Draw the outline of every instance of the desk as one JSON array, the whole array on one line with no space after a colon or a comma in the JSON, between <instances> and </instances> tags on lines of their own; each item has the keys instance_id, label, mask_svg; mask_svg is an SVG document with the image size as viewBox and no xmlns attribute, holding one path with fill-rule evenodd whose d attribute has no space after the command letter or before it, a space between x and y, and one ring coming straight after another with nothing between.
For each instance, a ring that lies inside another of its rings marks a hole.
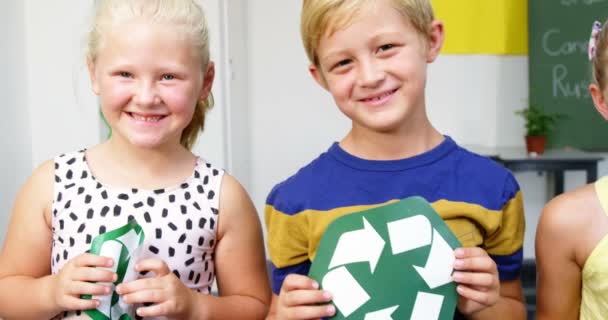
<instances>
[{"instance_id":1,"label":"desk","mask_svg":"<svg viewBox=\"0 0 608 320\"><path fill-rule=\"evenodd\" d=\"M587 183L594 182L597 178L597 170L598 162L604 158L596 154L573 149L552 149L546 150L544 154L537 156L532 156L528 155L524 147L511 147L483 148L472 146L469 150L489 157L502 164L507 168L514 172L519 171L531 171L546 172L550 174L554 177L553 184L553 197L564 192L564 172L571 170L582 170L586 172L586 177Z\"/></svg>"}]
</instances>

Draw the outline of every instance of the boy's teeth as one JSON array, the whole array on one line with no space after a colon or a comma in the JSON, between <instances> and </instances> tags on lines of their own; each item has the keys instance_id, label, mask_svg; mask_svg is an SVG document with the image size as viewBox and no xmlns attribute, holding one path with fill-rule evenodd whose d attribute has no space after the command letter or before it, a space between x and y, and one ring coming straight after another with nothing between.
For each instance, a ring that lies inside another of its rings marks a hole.
<instances>
[{"instance_id":1,"label":"boy's teeth","mask_svg":"<svg viewBox=\"0 0 608 320\"><path fill-rule=\"evenodd\" d=\"M393 92L391 91L389 92L387 92L379 96L372 98L368 99L371 100L379 100L391 94Z\"/></svg>"}]
</instances>

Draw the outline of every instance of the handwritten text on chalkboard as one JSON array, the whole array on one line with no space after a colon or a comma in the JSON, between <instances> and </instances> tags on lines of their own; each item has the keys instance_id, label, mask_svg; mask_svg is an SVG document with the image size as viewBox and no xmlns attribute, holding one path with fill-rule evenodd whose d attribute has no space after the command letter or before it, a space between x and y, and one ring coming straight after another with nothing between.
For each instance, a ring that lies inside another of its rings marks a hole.
<instances>
[{"instance_id":1,"label":"handwritten text on chalkboard","mask_svg":"<svg viewBox=\"0 0 608 320\"><path fill-rule=\"evenodd\" d=\"M593 4L606 2L606 0L561 0L561 4L565 6L582 5L593 5Z\"/></svg>"},{"instance_id":2,"label":"handwritten text on chalkboard","mask_svg":"<svg viewBox=\"0 0 608 320\"><path fill-rule=\"evenodd\" d=\"M589 98L588 88L589 84L589 79L573 80L568 78L569 72L568 67L564 64L555 64L552 68L552 89L553 97L557 98L561 97L566 98ZM578 40L568 40L564 41L561 36L560 29L554 28L548 30L543 34L542 41L542 47L546 55L554 57L585 54L587 50L588 40L582 41ZM590 1L604 1L602 0L587 0ZM570 0L571 3L576 1ZM563 0L562 3L567 1Z\"/></svg>"}]
</instances>

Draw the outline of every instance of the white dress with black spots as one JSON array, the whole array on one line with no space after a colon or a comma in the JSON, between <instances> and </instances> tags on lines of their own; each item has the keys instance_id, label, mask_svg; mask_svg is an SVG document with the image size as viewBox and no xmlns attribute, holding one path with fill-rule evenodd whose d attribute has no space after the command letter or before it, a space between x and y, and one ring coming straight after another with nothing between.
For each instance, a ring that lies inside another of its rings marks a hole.
<instances>
[{"instance_id":1,"label":"white dress with black spots","mask_svg":"<svg viewBox=\"0 0 608 320\"><path fill-rule=\"evenodd\" d=\"M208 295L214 279L214 254L217 232L219 193L224 172L199 158L191 176L181 184L163 189L151 190L117 188L106 185L96 180L87 164L84 150L55 157L55 180L52 225L53 232L52 255L52 274L58 273L66 262L79 255L90 250L92 240L98 235L125 225L131 219L136 219L146 233L141 258L155 257L163 260L175 274L187 287ZM87 315L81 312L65 312L56 319L90 319Z\"/></svg>"}]
</instances>

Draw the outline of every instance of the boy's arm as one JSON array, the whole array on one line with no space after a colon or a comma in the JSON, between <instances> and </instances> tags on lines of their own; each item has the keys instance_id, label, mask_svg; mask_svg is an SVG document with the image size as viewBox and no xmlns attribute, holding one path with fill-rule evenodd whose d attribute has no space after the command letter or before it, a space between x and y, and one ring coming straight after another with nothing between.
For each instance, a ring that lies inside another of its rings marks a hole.
<instances>
[{"instance_id":1,"label":"boy's arm","mask_svg":"<svg viewBox=\"0 0 608 320\"><path fill-rule=\"evenodd\" d=\"M500 281L499 295L496 304L469 315L469 319L527 319L526 307L519 273L523 261L522 246L525 226L524 222L523 199L518 183L512 175L508 173L503 188L503 202L501 228L499 232L485 239L485 248L488 254L493 257L497 265Z\"/></svg>"},{"instance_id":2,"label":"boy's arm","mask_svg":"<svg viewBox=\"0 0 608 320\"><path fill-rule=\"evenodd\" d=\"M500 295L496 304L471 315L468 319L477 320L490 319L494 320L507 319L526 319L526 308L522 290L521 281L517 279L518 280L500 281Z\"/></svg>"},{"instance_id":3,"label":"boy's arm","mask_svg":"<svg viewBox=\"0 0 608 320\"><path fill-rule=\"evenodd\" d=\"M331 297L328 292L320 290L317 282L307 276L310 266L308 255L309 233L307 229L308 220L304 214L290 213L285 204L289 197L283 198L276 186L269 195L265 209L265 220L268 232L268 250L272 265L271 278L273 294L269 313L266 319L271 320L278 319L282 320L315 319L331 316L335 313L335 308L331 306L320 306L319 304L330 301ZM282 210L274 207L278 203L283 203Z\"/></svg>"}]
</instances>

